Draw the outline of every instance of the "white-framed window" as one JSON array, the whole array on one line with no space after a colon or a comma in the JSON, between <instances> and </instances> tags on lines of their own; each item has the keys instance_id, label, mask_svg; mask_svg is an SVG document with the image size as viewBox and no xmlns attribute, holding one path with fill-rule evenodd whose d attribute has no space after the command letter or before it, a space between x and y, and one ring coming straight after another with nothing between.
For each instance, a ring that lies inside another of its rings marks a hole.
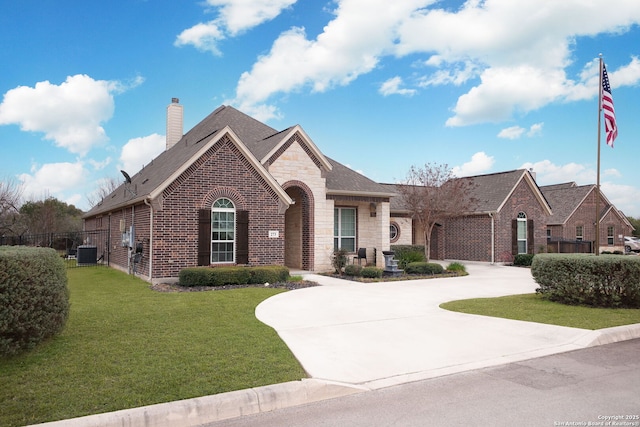
<instances>
[{"instance_id":1,"label":"white-framed window","mask_svg":"<svg viewBox=\"0 0 640 427\"><path fill-rule=\"evenodd\" d=\"M527 218L525 212L519 212L517 218L517 240L518 254L527 254Z\"/></svg>"},{"instance_id":2,"label":"white-framed window","mask_svg":"<svg viewBox=\"0 0 640 427\"><path fill-rule=\"evenodd\" d=\"M212 242L211 245L211 263L235 263L235 243L236 211L235 206L232 201L226 198L220 198L215 201L212 206L211 225Z\"/></svg>"},{"instance_id":3,"label":"white-framed window","mask_svg":"<svg viewBox=\"0 0 640 427\"><path fill-rule=\"evenodd\" d=\"M583 241L584 235L583 236L584 229L582 225L578 225L577 227L576 225L576 240L579 241Z\"/></svg>"},{"instance_id":4,"label":"white-framed window","mask_svg":"<svg viewBox=\"0 0 640 427\"><path fill-rule=\"evenodd\" d=\"M356 219L357 213L356 208L351 208L339 207L334 209L334 250L343 249L349 252L355 252L356 242Z\"/></svg>"},{"instance_id":5,"label":"white-framed window","mask_svg":"<svg viewBox=\"0 0 640 427\"><path fill-rule=\"evenodd\" d=\"M613 226L608 226L607 229L607 244L609 245L613 245L614 243L615 227Z\"/></svg>"}]
</instances>

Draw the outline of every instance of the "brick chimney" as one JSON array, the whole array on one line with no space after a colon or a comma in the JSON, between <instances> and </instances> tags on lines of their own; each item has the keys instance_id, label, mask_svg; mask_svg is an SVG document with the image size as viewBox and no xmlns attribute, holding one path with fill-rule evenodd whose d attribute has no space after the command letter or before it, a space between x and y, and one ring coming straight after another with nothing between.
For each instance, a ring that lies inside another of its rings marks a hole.
<instances>
[{"instance_id":1,"label":"brick chimney","mask_svg":"<svg viewBox=\"0 0 640 427\"><path fill-rule=\"evenodd\" d=\"M183 137L183 106L179 104L179 98L172 98L171 104L167 106L166 140L166 149L170 148L178 142Z\"/></svg>"}]
</instances>

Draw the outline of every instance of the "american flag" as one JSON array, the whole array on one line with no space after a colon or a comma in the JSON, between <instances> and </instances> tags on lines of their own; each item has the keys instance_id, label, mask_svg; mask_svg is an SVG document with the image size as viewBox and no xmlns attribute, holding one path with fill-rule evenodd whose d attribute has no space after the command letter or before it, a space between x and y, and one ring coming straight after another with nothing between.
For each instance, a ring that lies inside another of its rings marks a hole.
<instances>
[{"instance_id":1,"label":"american flag","mask_svg":"<svg viewBox=\"0 0 640 427\"><path fill-rule=\"evenodd\" d=\"M618 131L616 122L614 106L609 80L605 64L603 64L602 73L602 108L604 112L606 139L606 144L612 147L614 146L614 141L618 135Z\"/></svg>"}]
</instances>

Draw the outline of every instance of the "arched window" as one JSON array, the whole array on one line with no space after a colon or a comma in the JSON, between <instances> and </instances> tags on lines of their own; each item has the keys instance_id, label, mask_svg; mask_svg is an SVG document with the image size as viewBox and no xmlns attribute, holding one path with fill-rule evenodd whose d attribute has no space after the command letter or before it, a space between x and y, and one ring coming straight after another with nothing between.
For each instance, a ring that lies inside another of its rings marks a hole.
<instances>
[{"instance_id":1,"label":"arched window","mask_svg":"<svg viewBox=\"0 0 640 427\"><path fill-rule=\"evenodd\" d=\"M211 225L211 263L235 263L235 251L236 211L235 206L232 201L226 198L220 198L215 201L212 206Z\"/></svg>"},{"instance_id":2,"label":"arched window","mask_svg":"<svg viewBox=\"0 0 640 427\"><path fill-rule=\"evenodd\" d=\"M519 212L517 218L517 242L518 254L527 254L527 215L523 212Z\"/></svg>"}]
</instances>

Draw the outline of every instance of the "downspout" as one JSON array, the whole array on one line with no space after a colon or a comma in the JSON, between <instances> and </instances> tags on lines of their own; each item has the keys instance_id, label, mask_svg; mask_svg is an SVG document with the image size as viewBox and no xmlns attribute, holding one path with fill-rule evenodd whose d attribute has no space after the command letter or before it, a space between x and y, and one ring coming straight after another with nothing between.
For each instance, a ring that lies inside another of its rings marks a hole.
<instances>
[{"instance_id":1,"label":"downspout","mask_svg":"<svg viewBox=\"0 0 640 427\"><path fill-rule=\"evenodd\" d=\"M494 213L492 212L488 212L488 214L491 219L491 264L493 265L495 262L495 220Z\"/></svg>"},{"instance_id":2,"label":"downspout","mask_svg":"<svg viewBox=\"0 0 640 427\"><path fill-rule=\"evenodd\" d=\"M152 274L153 252L153 232L154 212L152 204L151 205L150 200L147 196L144 200L145 205L149 206L150 210L150 224L149 228L150 232L149 241L149 280L153 283Z\"/></svg>"}]
</instances>

